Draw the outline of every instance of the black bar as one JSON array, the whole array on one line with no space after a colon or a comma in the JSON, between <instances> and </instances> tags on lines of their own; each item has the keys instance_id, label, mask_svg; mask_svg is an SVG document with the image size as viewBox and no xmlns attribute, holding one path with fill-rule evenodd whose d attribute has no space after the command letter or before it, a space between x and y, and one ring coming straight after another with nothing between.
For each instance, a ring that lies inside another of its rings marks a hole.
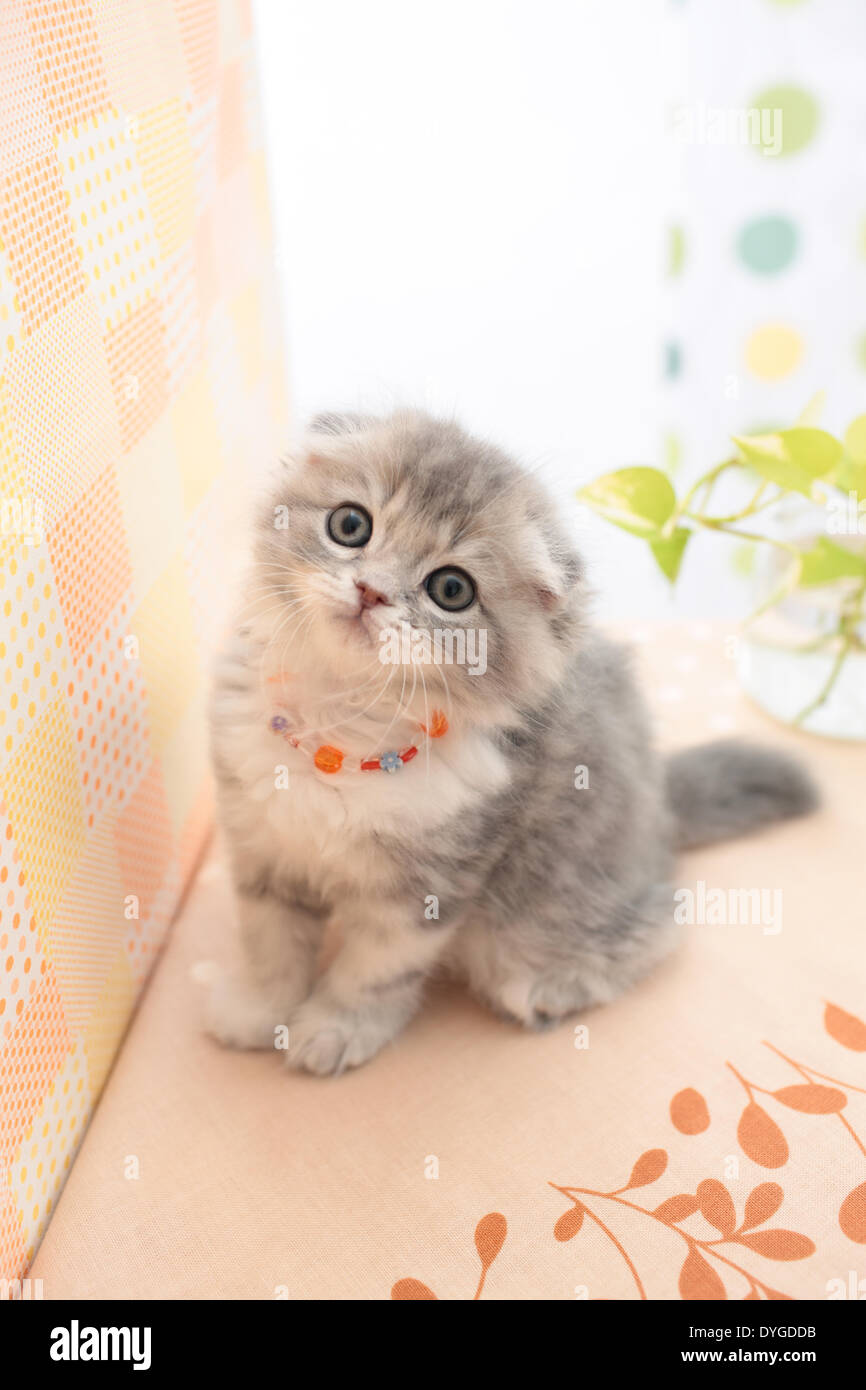
<instances>
[{"instance_id":1,"label":"black bar","mask_svg":"<svg viewBox=\"0 0 866 1390\"><path fill-rule=\"evenodd\" d=\"M29 1372L41 1378L46 1372L59 1383L70 1376L133 1375L133 1382L189 1369L226 1375L234 1368L252 1377L309 1378L311 1358L324 1357L323 1370L331 1381L342 1352L356 1375L386 1360L389 1378L403 1378L411 1388L418 1368L427 1380L439 1356L446 1374L465 1376L484 1365L486 1382L499 1358L506 1374L514 1374L513 1356L545 1359L545 1380L554 1375L582 1378L591 1365L615 1376L628 1371L666 1375L672 1370L700 1376L707 1367L723 1372L808 1370L823 1377L843 1369L853 1382L863 1378L866 1322L860 1298L806 1302L716 1303L581 1301L554 1304L546 1315L535 1306L497 1326L496 1302L460 1314L459 1343L440 1337L442 1313L432 1309L420 1324L403 1320L419 1315L390 1309L381 1321L369 1302L213 1301L9 1301L3 1306L0 1324L7 1356L15 1344L24 1352ZM86 1359L94 1349L107 1359ZM424 1337L419 1369L419 1333Z\"/></svg>"}]
</instances>

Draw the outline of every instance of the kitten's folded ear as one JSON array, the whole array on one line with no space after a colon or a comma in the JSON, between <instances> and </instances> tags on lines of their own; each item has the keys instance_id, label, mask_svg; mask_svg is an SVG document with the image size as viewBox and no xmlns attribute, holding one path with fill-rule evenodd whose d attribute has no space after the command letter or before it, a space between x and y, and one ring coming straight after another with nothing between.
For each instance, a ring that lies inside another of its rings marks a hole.
<instances>
[{"instance_id":1,"label":"kitten's folded ear","mask_svg":"<svg viewBox=\"0 0 866 1390\"><path fill-rule=\"evenodd\" d=\"M536 532L532 537L529 560L529 578L538 602L545 611L552 614L562 607L583 575L583 562L559 537L546 536L543 532Z\"/></svg>"},{"instance_id":2,"label":"kitten's folded ear","mask_svg":"<svg viewBox=\"0 0 866 1390\"><path fill-rule=\"evenodd\" d=\"M348 412L322 412L311 419L308 430L312 433L336 436L353 433L363 428L369 417L365 417L360 414Z\"/></svg>"}]
</instances>

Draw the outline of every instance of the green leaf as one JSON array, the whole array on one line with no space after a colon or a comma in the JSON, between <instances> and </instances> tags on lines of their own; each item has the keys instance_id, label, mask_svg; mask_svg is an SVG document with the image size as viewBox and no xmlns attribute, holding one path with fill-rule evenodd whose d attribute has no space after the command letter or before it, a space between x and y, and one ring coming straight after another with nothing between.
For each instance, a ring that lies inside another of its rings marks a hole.
<instances>
[{"instance_id":1,"label":"green leaf","mask_svg":"<svg viewBox=\"0 0 866 1390\"><path fill-rule=\"evenodd\" d=\"M734 437L734 441L748 462L761 476L787 490L795 490L811 498L813 481L834 469L843 455L843 447L839 441L825 431L809 427L799 427L759 436Z\"/></svg>"},{"instance_id":2,"label":"green leaf","mask_svg":"<svg viewBox=\"0 0 866 1390\"><path fill-rule=\"evenodd\" d=\"M844 454L834 470L830 481L844 493L855 492L858 501L866 500L866 415L861 415L854 420L848 428L844 437Z\"/></svg>"},{"instance_id":3,"label":"green leaf","mask_svg":"<svg viewBox=\"0 0 866 1390\"><path fill-rule=\"evenodd\" d=\"M803 554L799 581L801 586L816 586L831 583L841 578L853 577L860 578L866 576L866 557L853 553L825 537L821 537L812 548Z\"/></svg>"},{"instance_id":4,"label":"green leaf","mask_svg":"<svg viewBox=\"0 0 866 1390\"><path fill-rule=\"evenodd\" d=\"M655 536L671 515L676 504L674 488L666 474L654 468L639 466L622 469L602 476L580 489L577 495L579 499L609 521L636 535L646 538Z\"/></svg>"},{"instance_id":5,"label":"green leaf","mask_svg":"<svg viewBox=\"0 0 866 1390\"><path fill-rule=\"evenodd\" d=\"M858 502L866 500L866 462L859 462L845 455L840 461L829 480L844 493L855 492Z\"/></svg>"},{"instance_id":6,"label":"green leaf","mask_svg":"<svg viewBox=\"0 0 866 1390\"><path fill-rule=\"evenodd\" d=\"M845 453L849 459L856 463L866 464L866 413L856 418L847 429L844 438Z\"/></svg>"},{"instance_id":7,"label":"green leaf","mask_svg":"<svg viewBox=\"0 0 866 1390\"><path fill-rule=\"evenodd\" d=\"M678 526L670 536L662 536L650 538L649 543L653 555L662 571L671 583L676 582L686 546L692 534L688 528Z\"/></svg>"}]
</instances>

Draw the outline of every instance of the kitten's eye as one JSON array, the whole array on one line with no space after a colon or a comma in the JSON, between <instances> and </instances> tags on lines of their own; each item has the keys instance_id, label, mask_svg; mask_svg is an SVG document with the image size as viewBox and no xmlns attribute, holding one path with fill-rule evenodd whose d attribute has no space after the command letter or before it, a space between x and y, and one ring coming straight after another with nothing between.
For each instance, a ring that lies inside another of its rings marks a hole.
<instances>
[{"instance_id":1,"label":"kitten's eye","mask_svg":"<svg viewBox=\"0 0 866 1390\"><path fill-rule=\"evenodd\" d=\"M326 524L328 533L335 542L344 546L355 548L364 546L372 536L373 525L371 516L364 508L356 504L343 504L329 513Z\"/></svg>"},{"instance_id":2,"label":"kitten's eye","mask_svg":"<svg viewBox=\"0 0 866 1390\"><path fill-rule=\"evenodd\" d=\"M470 576L462 570L452 567L443 567L431 573L424 582L428 594L439 607L448 611L457 611L465 609L472 604L476 596L475 585Z\"/></svg>"}]
</instances>

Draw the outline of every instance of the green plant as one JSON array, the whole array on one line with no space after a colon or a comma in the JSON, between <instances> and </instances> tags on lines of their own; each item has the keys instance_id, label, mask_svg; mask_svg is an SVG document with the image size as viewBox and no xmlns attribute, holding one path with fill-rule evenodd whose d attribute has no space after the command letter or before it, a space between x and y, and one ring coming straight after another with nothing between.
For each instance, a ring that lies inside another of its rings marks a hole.
<instances>
[{"instance_id":1,"label":"green plant","mask_svg":"<svg viewBox=\"0 0 866 1390\"><path fill-rule=\"evenodd\" d=\"M827 700L850 653L866 650L866 548L862 540L849 546L830 538L832 533L866 538L866 414L855 419L841 440L816 426L822 398L813 401L793 428L754 436L734 436L737 453L706 471L679 498L669 475L653 467L628 467L602 476L578 490L578 498L600 516L645 541L667 579L676 582L688 544L699 530L722 533L752 544L774 548L783 563L780 576L747 624L779 605L796 590L825 589L831 622L819 636L792 649L803 652L825 651L832 659L822 687L798 716L799 723ZM805 546L785 537L778 508L795 495L805 499L815 511L813 533ZM741 504L725 512L711 511L711 499L723 474L740 486ZM761 528L768 520L775 526L773 533Z\"/></svg>"}]
</instances>

